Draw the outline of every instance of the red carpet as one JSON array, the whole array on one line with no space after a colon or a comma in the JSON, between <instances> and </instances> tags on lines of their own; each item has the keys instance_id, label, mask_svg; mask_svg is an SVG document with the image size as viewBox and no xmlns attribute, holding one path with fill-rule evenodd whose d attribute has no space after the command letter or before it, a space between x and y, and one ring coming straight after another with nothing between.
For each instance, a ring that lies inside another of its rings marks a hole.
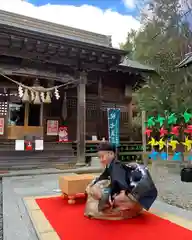
<instances>
[{"instance_id":1,"label":"red carpet","mask_svg":"<svg viewBox=\"0 0 192 240\"><path fill-rule=\"evenodd\" d=\"M60 197L55 197L51 198L37 199L36 201L39 206L48 220L59 236L61 240L116 240L120 239L124 240L181 240L192 239L192 231L186 229L179 226L168 221L151 214L144 214L136 218L127 220L119 221L91 220L83 216L84 208L84 204L69 205Z\"/></svg>"}]
</instances>

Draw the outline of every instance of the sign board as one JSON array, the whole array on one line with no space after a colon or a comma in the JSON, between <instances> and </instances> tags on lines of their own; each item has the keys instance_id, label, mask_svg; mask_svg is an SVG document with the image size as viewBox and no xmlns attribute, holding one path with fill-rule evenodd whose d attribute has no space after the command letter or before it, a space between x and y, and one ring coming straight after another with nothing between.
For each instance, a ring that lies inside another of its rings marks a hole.
<instances>
[{"instance_id":1,"label":"sign board","mask_svg":"<svg viewBox=\"0 0 192 240\"><path fill-rule=\"evenodd\" d=\"M97 136L93 135L92 137L92 141L97 141L98 140Z\"/></svg>"},{"instance_id":2,"label":"sign board","mask_svg":"<svg viewBox=\"0 0 192 240\"><path fill-rule=\"evenodd\" d=\"M18 151L24 151L25 149L25 141L23 140L15 140L15 150Z\"/></svg>"},{"instance_id":3,"label":"sign board","mask_svg":"<svg viewBox=\"0 0 192 240\"><path fill-rule=\"evenodd\" d=\"M120 120L120 109L114 108L109 108L107 109L108 117L108 128L109 142L115 145L115 146L119 146L120 141L119 136Z\"/></svg>"},{"instance_id":4,"label":"sign board","mask_svg":"<svg viewBox=\"0 0 192 240\"><path fill-rule=\"evenodd\" d=\"M68 142L68 127L64 126L60 126L59 129L59 142Z\"/></svg>"},{"instance_id":5,"label":"sign board","mask_svg":"<svg viewBox=\"0 0 192 240\"><path fill-rule=\"evenodd\" d=\"M4 118L0 118L0 135L4 135Z\"/></svg>"},{"instance_id":6,"label":"sign board","mask_svg":"<svg viewBox=\"0 0 192 240\"><path fill-rule=\"evenodd\" d=\"M35 142L35 150L39 151L43 151L44 149L44 140L40 139L36 139Z\"/></svg>"},{"instance_id":7,"label":"sign board","mask_svg":"<svg viewBox=\"0 0 192 240\"><path fill-rule=\"evenodd\" d=\"M47 135L50 136L57 136L58 134L59 121L57 120L47 120Z\"/></svg>"}]
</instances>

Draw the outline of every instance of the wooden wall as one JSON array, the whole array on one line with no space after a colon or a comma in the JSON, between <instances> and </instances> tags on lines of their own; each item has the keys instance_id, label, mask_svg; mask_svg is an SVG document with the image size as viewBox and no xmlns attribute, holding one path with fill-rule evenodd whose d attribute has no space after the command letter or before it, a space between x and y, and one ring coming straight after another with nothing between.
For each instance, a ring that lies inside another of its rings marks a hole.
<instances>
[{"instance_id":1,"label":"wooden wall","mask_svg":"<svg viewBox=\"0 0 192 240\"><path fill-rule=\"evenodd\" d=\"M103 137L108 138L108 131L107 108L121 108L120 129L120 135L121 139L129 140L129 136L130 118L129 114L130 100L126 98L124 93L125 89L125 82L120 79L116 80L106 77L102 79L102 85L101 92L99 92L99 81L89 84L89 81L86 90L86 135L90 137L93 135L96 135L101 138ZM66 122L69 128L69 138L72 140L76 140L76 127L77 123L76 121L77 97L77 93L76 89L69 89L67 93L67 117Z\"/></svg>"}]
</instances>

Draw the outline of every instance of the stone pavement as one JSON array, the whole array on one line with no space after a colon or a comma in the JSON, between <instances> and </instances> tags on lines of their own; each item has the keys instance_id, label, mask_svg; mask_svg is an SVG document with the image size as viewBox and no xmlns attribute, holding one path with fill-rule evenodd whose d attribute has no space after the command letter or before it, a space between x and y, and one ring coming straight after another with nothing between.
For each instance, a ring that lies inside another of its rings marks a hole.
<instances>
[{"instance_id":1,"label":"stone pavement","mask_svg":"<svg viewBox=\"0 0 192 240\"><path fill-rule=\"evenodd\" d=\"M4 240L38 240L35 230L34 230L26 209L24 203L23 198L27 196L38 196L53 195L55 194L54 190L58 188L58 174L46 174L42 175L17 177L3 177L3 208L4 220L3 224L4 228L3 230L4 234ZM153 208L161 211L176 215L179 217L192 221L192 212L186 211L170 205L163 203L157 200ZM64 173L67 174L72 174L70 173Z\"/></svg>"}]
</instances>

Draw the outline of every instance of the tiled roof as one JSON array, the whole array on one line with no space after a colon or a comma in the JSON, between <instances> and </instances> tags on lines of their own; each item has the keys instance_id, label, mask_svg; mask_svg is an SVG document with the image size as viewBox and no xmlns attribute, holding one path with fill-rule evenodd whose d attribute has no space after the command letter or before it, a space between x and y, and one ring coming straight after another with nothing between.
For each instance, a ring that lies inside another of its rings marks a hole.
<instances>
[{"instance_id":1,"label":"tiled roof","mask_svg":"<svg viewBox=\"0 0 192 240\"><path fill-rule=\"evenodd\" d=\"M17 14L1 10L0 11L0 24L7 25L13 27L20 28L25 30L29 30L37 32L51 35L59 37L68 38L68 39L80 41L105 47L112 47L111 42L111 36L104 35L91 32L66 26L49 22L29 17L22 15Z\"/></svg>"},{"instance_id":2,"label":"tiled roof","mask_svg":"<svg viewBox=\"0 0 192 240\"><path fill-rule=\"evenodd\" d=\"M111 43L111 36L104 35L79 29L66 26L45 21L25 16L5 11L0 10L0 25L8 26L22 29L32 31L43 34L48 34L53 36L82 42L108 48L113 50ZM149 66L144 65L137 62L129 59L125 57L122 63L117 66L117 68L123 68L129 71L132 69L136 71L155 71L155 69Z\"/></svg>"},{"instance_id":3,"label":"tiled roof","mask_svg":"<svg viewBox=\"0 0 192 240\"><path fill-rule=\"evenodd\" d=\"M147 71L155 71L155 68L154 68L150 66L144 65L136 61L131 60L126 57L122 63L120 64L119 65L119 66L131 68L136 70Z\"/></svg>"}]
</instances>

